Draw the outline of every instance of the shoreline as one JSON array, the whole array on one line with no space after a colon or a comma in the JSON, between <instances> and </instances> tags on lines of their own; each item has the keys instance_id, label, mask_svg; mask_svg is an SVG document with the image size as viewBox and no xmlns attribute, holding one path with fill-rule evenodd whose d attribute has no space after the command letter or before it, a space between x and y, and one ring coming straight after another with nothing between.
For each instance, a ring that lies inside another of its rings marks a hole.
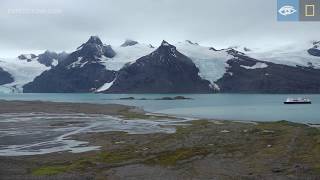
<instances>
[{"instance_id":1,"label":"shoreline","mask_svg":"<svg viewBox=\"0 0 320 180\"><path fill-rule=\"evenodd\" d=\"M305 125L286 121L268 122L241 122L222 120L187 120L175 125L160 125L176 128L174 133L160 133L132 134L120 131L98 132L88 132L70 135L69 139L89 142L88 146L101 146L100 150L77 153L71 153L66 151L40 155L24 156L14 156L10 157L0 156L0 179L7 179L113 179L125 179L129 178L136 179L181 179L190 178L207 179L211 178L226 179L234 178L255 179L265 178L270 179L289 179L320 178L320 155L320 129ZM112 104L64 103L37 101L6 101L0 100L0 114L7 113L28 113L32 112L57 113L67 113L102 114L121 117L128 122L141 119L145 121L155 122L165 119L174 121L178 117L148 113L137 107ZM57 124L63 127L69 123Z\"/></svg>"}]
</instances>

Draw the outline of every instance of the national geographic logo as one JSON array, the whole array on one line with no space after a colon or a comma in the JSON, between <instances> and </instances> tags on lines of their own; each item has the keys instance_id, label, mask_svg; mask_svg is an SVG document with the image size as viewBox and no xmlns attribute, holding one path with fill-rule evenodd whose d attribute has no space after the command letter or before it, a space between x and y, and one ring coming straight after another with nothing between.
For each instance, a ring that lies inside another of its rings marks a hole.
<instances>
[{"instance_id":1,"label":"national geographic logo","mask_svg":"<svg viewBox=\"0 0 320 180\"><path fill-rule=\"evenodd\" d=\"M278 21L320 21L320 0L278 0L277 7L277 17Z\"/></svg>"}]
</instances>

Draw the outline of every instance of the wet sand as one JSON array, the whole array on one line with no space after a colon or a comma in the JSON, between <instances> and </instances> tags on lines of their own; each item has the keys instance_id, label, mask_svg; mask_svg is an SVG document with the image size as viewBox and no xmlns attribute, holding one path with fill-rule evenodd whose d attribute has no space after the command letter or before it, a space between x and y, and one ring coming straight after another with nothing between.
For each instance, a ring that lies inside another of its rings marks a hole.
<instances>
[{"instance_id":1,"label":"wet sand","mask_svg":"<svg viewBox=\"0 0 320 180\"><path fill-rule=\"evenodd\" d=\"M320 133L319 129L286 121L274 122L245 123L229 121L203 120L186 121L176 125L161 125L175 128L176 132L164 133L159 132L155 133L138 134L122 132L85 132L72 135L68 139L89 142L89 146L100 146L99 150L80 153L73 153L65 151L39 155L25 156L0 157L0 179L140 179L266 179L320 179ZM167 116L158 117L154 115L148 115L144 112L133 107L118 105L102 105L67 103L0 101L0 113L67 113L102 114L122 117L128 121L141 119L149 121L156 121L160 119L171 119ZM70 124L61 122L56 126L65 126ZM178 119L172 117L172 121Z\"/></svg>"}]
</instances>

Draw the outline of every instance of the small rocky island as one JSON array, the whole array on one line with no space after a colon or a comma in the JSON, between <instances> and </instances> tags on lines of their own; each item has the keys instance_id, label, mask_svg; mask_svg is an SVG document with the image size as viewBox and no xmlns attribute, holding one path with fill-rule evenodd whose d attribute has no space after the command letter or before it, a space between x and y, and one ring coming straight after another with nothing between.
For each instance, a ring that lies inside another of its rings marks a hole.
<instances>
[{"instance_id":1,"label":"small rocky island","mask_svg":"<svg viewBox=\"0 0 320 180\"><path fill-rule=\"evenodd\" d=\"M190 100L193 98L190 98L182 96L177 96L173 97L165 97L152 99L148 98L150 99L146 98L141 98L129 97L119 98L119 100Z\"/></svg>"}]
</instances>

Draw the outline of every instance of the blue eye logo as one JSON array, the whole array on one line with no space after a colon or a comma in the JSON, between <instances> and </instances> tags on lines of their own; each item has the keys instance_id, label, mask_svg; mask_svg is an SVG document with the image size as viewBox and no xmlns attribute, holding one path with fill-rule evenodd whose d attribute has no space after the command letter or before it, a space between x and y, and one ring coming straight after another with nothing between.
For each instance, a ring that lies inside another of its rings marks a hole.
<instances>
[{"instance_id":1,"label":"blue eye logo","mask_svg":"<svg viewBox=\"0 0 320 180\"><path fill-rule=\"evenodd\" d=\"M285 16L287 16L295 13L296 12L298 11L292 6L287 5L282 7L281 7L278 12L282 15Z\"/></svg>"}]
</instances>

